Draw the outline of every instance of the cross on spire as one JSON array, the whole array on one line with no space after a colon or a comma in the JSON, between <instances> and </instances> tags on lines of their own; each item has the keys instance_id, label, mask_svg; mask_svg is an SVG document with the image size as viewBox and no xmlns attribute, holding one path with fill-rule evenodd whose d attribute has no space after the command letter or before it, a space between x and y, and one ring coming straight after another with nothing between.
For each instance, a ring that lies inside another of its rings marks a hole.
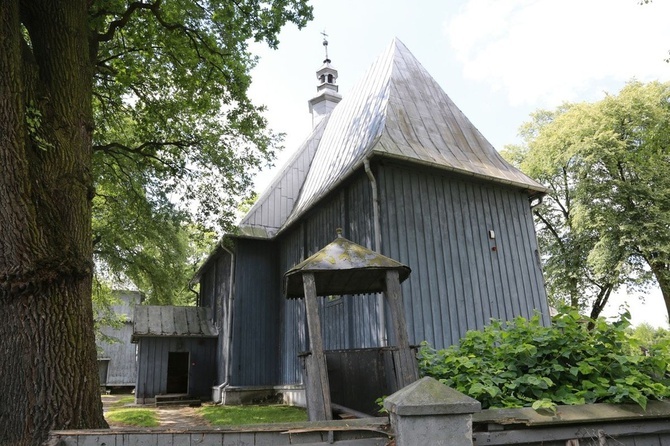
<instances>
[{"instance_id":1,"label":"cross on spire","mask_svg":"<svg viewBox=\"0 0 670 446\"><path fill-rule=\"evenodd\" d=\"M324 30L320 33L323 37L323 44L325 51L325 60L328 61L329 61L328 52L328 43L327 38L328 36Z\"/></svg>"}]
</instances>

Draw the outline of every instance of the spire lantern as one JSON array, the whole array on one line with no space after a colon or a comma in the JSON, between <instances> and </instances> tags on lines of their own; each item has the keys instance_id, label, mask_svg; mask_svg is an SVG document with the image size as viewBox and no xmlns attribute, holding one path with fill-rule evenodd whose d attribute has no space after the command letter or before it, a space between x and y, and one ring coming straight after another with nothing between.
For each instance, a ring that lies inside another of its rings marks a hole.
<instances>
[{"instance_id":1,"label":"spire lantern","mask_svg":"<svg viewBox=\"0 0 670 446\"><path fill-rule=\"evenodd\" d=\"M328 55L328 46L327 35L324 30L321 34L324 36L323 43L325 54L325 58L322 65L316 72L318 83L316 96L308 101L310 113L312 114L312 123L314 127L326 116L332 111L342 98L338 91L338 86L336 82L338 75L338 71L331 65L331 61Z\"/></svg>"}]
</instances>

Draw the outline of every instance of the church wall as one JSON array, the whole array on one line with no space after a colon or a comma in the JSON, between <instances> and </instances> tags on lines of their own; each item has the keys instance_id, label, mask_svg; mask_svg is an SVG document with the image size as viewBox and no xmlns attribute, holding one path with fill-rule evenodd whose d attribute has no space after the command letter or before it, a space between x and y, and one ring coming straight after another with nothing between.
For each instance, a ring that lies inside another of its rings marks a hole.
<instances>
[{"instance_id":1,"label":"church wall","mask_svg":"<svg viewBox=\"0 0 670 446\"><path fill-rule=\"evenodd\" d=\"M229 360L230 338L226 336L227 330L231 282L231 267L232 257L230 253L224 250L220 249L219 254L214 260L210 261L209 267L202 275L200 279L200 291L199 306L209 308L213 317L213 322L219 332L216 349L217 359L217 382L221 383L225 381L226 377L227 364Z\"/></svg>"},{"instance_id":2,"label":"church wall","mask_svg":"<svg viewBox=\"0 0 670 446\"><path fill-rule=\"evenodd\" d=\"M279 311L280 305L278 269L276 245L273 241L242 239L236 239L236 245L232 335L231 369L230 386L263 386L277 384L280 341L279 335L280 331Z\"/></svg>"},{"instance_id":3,"label":"church wall","mask_svg":"<svg viewBox=\"0 0 670 446\"><path fill-rule=\"evenodd\" d=\"M373 248L372 210L369 181L363 172L359 172L353 179L328 196L311 212L279 237L280 265L281 276L292 267L316 252L335 239L337 228L343 228L343 236L359 244ZM330 298L325 297L320 299L320 312L322 316L322 333L325 349L372 347L379 345L379 326L376 296L334 296ZM301 366L298 357L299 352L309 350L305 326L304 302L300 299L287 300L281 297L282 343L282 364L281 377L283 385L302 382Z\"/></svg>"},{"instance_id":4,"label":"church wall","mask_svg":"<svg viewBox=\"0 0 670 446\"><path fill-rule=\"evenodd\" d=\"M508 320L517 316L532 317L537 309L548 324L548 310L537 250L537 245L527 193L510 187L489 184L438 170L386 162L374 168L380 195L382 253L407 265L413 270L410 278L402 285L410 342L416 345L424 340L439 348L453 344L469 330L482 328L493 318ZM270 350L274 349L278 366L277 384L293 384L302 382L302 372L298 354L309 349L305 325L304 302L300 299L286 300L280 292L283 273L336 238L336 228L343 228L345 238L374 249L373 207L369 179L361 170L277 238L276 258L278 267L274 277L268 272L268 281L258 284L258 274L242 288L242 258L237 259L236 297L246 295L247 286L255 289L256 297L247 301L252 307L265 302L276 315L276 322L268 316L253 327L264 327L268 323L275 323L278 331L248 334L236 331L234 336L252 336L239 348L240 339L235 341L235 357L244 351L247 359L232 364L241 378L233 385L259 385L260 367L269 367L263 379L271 379ZM321 299L322 333L326 349L374 347L382 344L376 295L325 298ZM249 257L244 268L261 273L264 269L261 253L267 260L269 250L259 241L257 252ZM251 353L253 345L263 345L264 353ZM239 256L250 249L238 247ZM272 343L270 336L276 336L277 344ZM494 231L495 238L491 239L489 231Z\"/></svg>"},{"instance_id":5,"label":"church wall","mask_svg":"<svg viewBox=\"0 0 670 446\"><path fill-rule=\"evenodd\" d=\"M189 365L188 372L188 384L187 393L192 397L199 397L205 399L211 396L211 388L216 382L216 357L214 347L217 339L213 338L179 337L157 336L153 337L141 337L138 342L138 371L135 395L137 404L152 403L157 395L162 395L168 393L168 361L171 352L187 352Z\"/></svg>"},{"instance_id":6,"label":"church wall","mask_svg":"<svg viewBox=\"0 0 670 446\"><path fill-rule=\"evenodd\" d=\"M518 316L531 317L538 310L548 324L548 309L528 195L517 189L456 178L454 174L388 163L379 170L382 235L382 253L409 266L413 273L402 285L410 342L417 344L425 339L434 347L443 348L455 343L470 329L481 329L492 318L508 320ZM494 231L495 238L491 238L489 231Z\"/></svg>"}]
</instances>

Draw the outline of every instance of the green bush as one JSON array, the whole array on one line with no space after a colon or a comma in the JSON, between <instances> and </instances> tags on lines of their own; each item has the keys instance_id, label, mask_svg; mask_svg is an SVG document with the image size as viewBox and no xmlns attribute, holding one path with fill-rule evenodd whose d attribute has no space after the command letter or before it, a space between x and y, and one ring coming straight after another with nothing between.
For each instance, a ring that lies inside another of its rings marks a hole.
<instances>
[{"instance_id":1,"label":"green bush","mask_svg":"<svg viewBox=\"0 0 670 446\"><path fill-rule=\"evenodd\" d=\"M531 406L536 409L555 410L556 404L580 404L601 402L624 403L634 402L646 409L647 399L660 399L670 396L670 356L667 341L659 342L650 347L646 355L639 347L639 341L627 335L629 315L623 314L617 322L609 323L601 319L593 321L582 316L576 311L564 311L554 317L551 327L542 326L538 315L529 320L519 317L507 323L495 320L481 331L471 331L456 345L443 350L435 350L423 342L418 355L421 374L438 379L445 384L480 401L483 408Z\"/></svg>"}]
</instances>

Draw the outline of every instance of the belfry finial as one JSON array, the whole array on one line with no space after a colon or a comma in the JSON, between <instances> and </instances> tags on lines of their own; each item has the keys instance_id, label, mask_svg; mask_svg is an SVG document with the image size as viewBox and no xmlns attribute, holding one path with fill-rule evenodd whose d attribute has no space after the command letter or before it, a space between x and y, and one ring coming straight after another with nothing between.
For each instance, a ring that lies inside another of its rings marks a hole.
<instances>
[{"instance_id":1,"label":"belfry finial","mask_svg":"<svg viewBox=\"0 0 670 446\"><path fill-rule=\"evenodd\" d=\"M325 58L324 63L329 62L330 62L328 55L328 46L327 35L324 29L321 33L324 38L323 40L323 44L325 51Z\"/></svg>"}]
</instances>

